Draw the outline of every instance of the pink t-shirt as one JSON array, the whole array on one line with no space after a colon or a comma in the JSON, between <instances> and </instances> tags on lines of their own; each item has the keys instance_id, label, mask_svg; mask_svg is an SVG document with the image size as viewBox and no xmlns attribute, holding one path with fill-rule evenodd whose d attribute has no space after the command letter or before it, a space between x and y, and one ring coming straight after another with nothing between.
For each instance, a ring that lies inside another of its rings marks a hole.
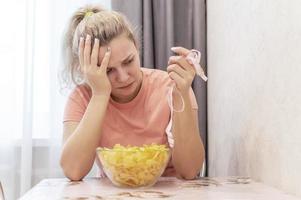
<instances>
[{"instance_id":1,"label":"pink t-shirt","mask_svg":"<svg viewBox=\"0 0 301 200\"><path fill-rule=\"evenodd\" d=\"M141 146L144 144L150 144L154 143L159 144L168 144L168 142L165 130L170 120L170 109L168 105L167 98L168 89L173 83L166 72L160 70L141 68L143 75L143 80L141 88L137 96L133 100L128 103L119 103L110 98L102 127L101 139L98 146L111 148L116 144ZM74 121L78 122L82 119L91 97L91 91L84 85L79 85L72 91L66 104L63 122ZM197 103L193 92L191 88L190 95L193 109L198 109ZM170 161L168 168L172 168L172 165ZM175 171L170 169L166 171ZM169 172L168 174L174 174Z\"/></svg>"}]
</instances>

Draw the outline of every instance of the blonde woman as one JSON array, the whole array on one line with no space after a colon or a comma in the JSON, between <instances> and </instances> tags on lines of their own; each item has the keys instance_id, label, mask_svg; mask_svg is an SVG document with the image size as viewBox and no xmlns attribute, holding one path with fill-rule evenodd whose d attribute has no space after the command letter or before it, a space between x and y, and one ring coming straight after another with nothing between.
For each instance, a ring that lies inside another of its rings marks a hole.
<instances>
[{"instance_id":1,"label":"blonde woman","mask_svg":"<svg viewBox=\"0 0 301 200\"><path fill-rule=\"evenodd\" d=\"M172 150L171 159L163 175L168 176L175 176L186 179L194 179L200 172L204 159L204 148L199 134L196 99L191 88L191 84L195 75L195 70L185 57L190 51L179 46L173 49L178 55L170 57L166 73L160 70L150 69L140 67L138 44L130 24L124 16L118 12L105 10L95 6L87 6L76 11L71 19L65 38L64 49L66 62L65 71L69 78L66 83L74 82L75 86L70 95L65 108L63 138L64 142L60 162L65 175L71 180L80 180L87 175L92 167L96 157L95 148L100 147L112 147L116 144L126 145L161 144L168 144ZM174 107L181 107L184 101L185 106L183 112L171 112L166 93L173 84L175 87L172 103ZM166 133L166 128L172 118L171 136ZM182 95L174 95L175 91Z\"/></svg>"}]
</instances>

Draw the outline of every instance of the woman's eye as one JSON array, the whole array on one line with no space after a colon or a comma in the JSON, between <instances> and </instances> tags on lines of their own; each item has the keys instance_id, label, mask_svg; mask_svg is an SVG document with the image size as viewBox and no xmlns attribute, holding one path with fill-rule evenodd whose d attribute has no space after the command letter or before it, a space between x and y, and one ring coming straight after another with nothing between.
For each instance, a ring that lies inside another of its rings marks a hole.
<instances>
[{"instance_id":1,"label":"woman's eye","mask_svg":"<svg viewBox=\"0 0 301 200\"><path fill-rule=\"evenodd\" d=\"M131 64L129 63L133 62L134 59L132 59L127 61L123 64Z\"/></svg>"},{"instance_id":2,"label":"woman's eye","mask_svg":"<svg viewBox=\"0 0 301 200\"><path fill-rule=\"evenodd\" d=\"M107 73L108 73L112 72L112 68L107 68Z\"/></svg>"}]
</instances>

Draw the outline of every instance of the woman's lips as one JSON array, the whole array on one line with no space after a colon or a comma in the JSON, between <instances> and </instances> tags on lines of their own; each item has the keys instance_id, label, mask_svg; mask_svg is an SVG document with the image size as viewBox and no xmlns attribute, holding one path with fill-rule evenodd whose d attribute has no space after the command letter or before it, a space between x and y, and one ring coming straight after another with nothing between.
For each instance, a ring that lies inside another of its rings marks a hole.
<instances>
[{"instance_id":1,"label":"woman's lips","mask_svg":"<svg viewBox=\"0 0 301 200\"><path fill-rule=\"evenodd\" d=\"M126 89L130 87L131 87L131 86L134 82L131 83L125 86L119 87L119 89Z\"/></svg>"}]
</instances>

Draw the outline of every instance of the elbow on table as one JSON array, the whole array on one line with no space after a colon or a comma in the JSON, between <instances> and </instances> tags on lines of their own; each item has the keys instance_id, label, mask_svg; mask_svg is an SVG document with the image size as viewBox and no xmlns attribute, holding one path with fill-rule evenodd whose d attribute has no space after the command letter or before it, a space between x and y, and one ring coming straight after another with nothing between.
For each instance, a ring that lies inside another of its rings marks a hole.
<instances>
[{"instance_id":1,"label":"elbow on table","mask_svg":"<svg viewBox=\"0 0 301 200\"><path fill-rule=\"evenodd\" d=\"M71 181L80 181L85 177L79 173L75 171L76 172L71 172L69 173L68 171L68 173L64 171L65 176Z\"/></svg>"},{"instance_id":2,"label":"elbow on table","mask_svg":"<svg viewBox=\"0 0 301 200\"><path fill-rule=\"evenodd\" d=\"M79 167L67 166L61 161L60 163L61 167L63 170L64 174L69 180L74 181L78 181L82 180L85 176L85 175Z\"/></svg>"},{"instance_id":3,"label":"elbow on table","mask_svg":"<svg viewBox=\"0 0 301 200\"><path fill-rule=\"evenodd\" d=\"M204 165L196 167L183 170L182 173L179 173L182 179L188 180L192 180L198 178L198 176L202 174L203 169Z\"/></svg>"},{"instance_id":4,"label":"elbow on table","mask_svg":"<svg viewBox=\"0 0 301 200\"><path fill-rule=\"evenodd\" d=\"M196 179L200 174L201 176L204 166L204 159L201 159L201 162L199 162L203 164L198 164L197 166L185 168L186 169L179 170L179 174L181 178L187 180L191 180Z\"/></svg>"},{"instance_id":5,"label":"elbow on table","mask_svg":"<svg viewBox=\"0 0 301 200\"><path fill-rule=\"evenodd\" d=\"M188 172L181 174L182 179L188 180L192 180L196 179L199 173L198 171L194 172L195 171L191 171L189 172Z\"/></svg>"}]
</instances>

